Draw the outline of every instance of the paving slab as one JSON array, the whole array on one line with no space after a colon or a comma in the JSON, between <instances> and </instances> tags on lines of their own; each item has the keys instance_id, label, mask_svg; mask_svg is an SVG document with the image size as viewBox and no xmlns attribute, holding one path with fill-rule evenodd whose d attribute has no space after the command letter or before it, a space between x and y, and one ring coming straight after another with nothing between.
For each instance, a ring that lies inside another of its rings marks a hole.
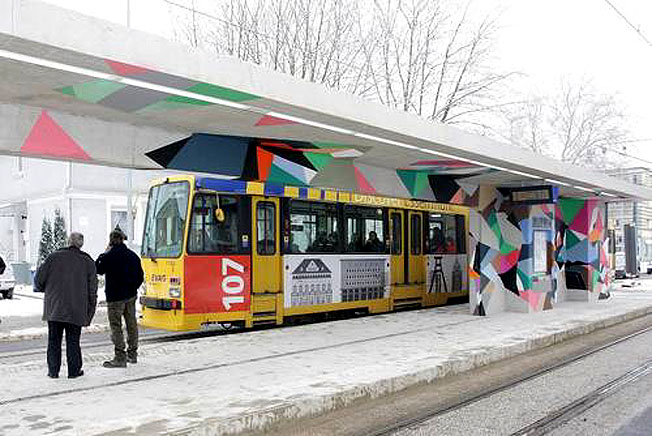
<instances>
[{"instance_id":1,"label":"paving slab","mask_svg":"<svg viewBox=\"0 0 652 436\"><path fill-rule=\"evenodd\" d=\"M470 369L652 312L652 290L639 287L614 292L612 298L595 303L563 303L553 310L534 314L507 313L492 317L470 316L466 305L369 316L339 321L246 332L176 342L143 344L138 363L125 369L104 369L100 362L111 357L110 347L95 348L84 353L86 376L73 380L63 378L52 380L46 377L45 356L27 359L5 359L0 368L0 435L55 434L111 435L126 434L159 434L216 435L263 429L284 420L312 416L339 408L363 398L374 398L418 384L435 382L438 378Z\"/></svg>"}]
</instances>

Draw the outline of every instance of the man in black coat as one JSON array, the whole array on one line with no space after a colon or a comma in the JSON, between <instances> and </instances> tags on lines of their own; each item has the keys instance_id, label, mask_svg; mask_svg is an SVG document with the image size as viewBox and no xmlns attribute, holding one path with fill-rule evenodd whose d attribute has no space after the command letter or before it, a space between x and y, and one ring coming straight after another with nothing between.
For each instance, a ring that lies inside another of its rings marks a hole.
<instances>
[{"instance_id":1,"label":"man in black coat","mask_svg":"<svg viewBox=\"0 0 652 436\"><path fill-rule=\"evenodd\" d=\"M66 338L66 350L68 377L75 378L83 375L80 344L81 326L89 326L95 313L97 297L97 280L95 264L90 256L81 250L84 240L82 234L74 232L69 237L69 247L58 250L47 257L36 273L34 281L36 291L45 292L43 319L48 321L48 344L47 353L48 377L58 378L61 362L61 344L64 331Z\"/></svg>"},{"instance_id":2,"label":"man in black coat","mask_svg":"<svg viewBox=\"0 0 652 436\"><path fill-rule=\"evenodd\" d=\"M109 234L110 242L106 252L100 255L96 261L97 274L106 275L105 291L108 310L108 316L111 332L111 338L114 345L114 359L102 363L105 368L122 368L126 367L127 362L135 364L137 360L138 338L138 330L135 305L137 296L137 291L144 279L140 258L124 244L125 235L117 228ZM124 316L127 333L127 349L125 352L125 343L122 328L122 320Z\"/></svg>"}]
</instances>

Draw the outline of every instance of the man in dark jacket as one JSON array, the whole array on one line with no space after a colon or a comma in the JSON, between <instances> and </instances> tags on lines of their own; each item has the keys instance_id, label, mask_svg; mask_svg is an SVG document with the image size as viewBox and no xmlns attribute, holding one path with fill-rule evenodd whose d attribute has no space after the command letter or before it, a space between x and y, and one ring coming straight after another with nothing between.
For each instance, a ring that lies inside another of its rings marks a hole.
<instances>
[{"instance_id":1,"label":"man in dark jacket","mask_svg":"<svg viewBox=\"0 0 652 436\"><path fill-rule=\"evenodd\" d=\"M0 255L0 275L4 274L6 267L6 265L4 261Z\"/></svg>"},{"instance_id":2,"label":"man in dark jacket","mask_svg":"<svg viewBox=\"0 0 652 436\"><path fill-rule=\"evenodd\" d=\"M124 244L125 235L117 228L109 234L110 242L106 252L100 255L96 261L97 274L106 274L105 292L108 309L108 316L111 332L111 338L114 345L114 359L104 362L103 366L109 368L125 368L127 363L137 363L138 331L135 306L137 295L137 290L143 282L144 276L139 257ZM122 328L122 320L123 316L126 324L128 348L125 352L125 343Z\"/></svg>"},{"instance_id":3,"label":"man in dark jacket","mask_svg":"<svg viewBox=\"0 0 652 436\"><path fill-rule=\"evenodd\" d=\"M66 336L66 350L68 377L75 378L83 375L80 344L81 326L89 326L95 313L97 297L97 279L95 266L91 257L80 249L84 243L82 234L74 232L69 237L69 247L57 251L48 256L36 273L34 281L36 290L45 293L43 319L48 321L48 346L47 351L48 377L58 378L61 362L61 344L64 331Z\"/></svg>"}]
</instances>

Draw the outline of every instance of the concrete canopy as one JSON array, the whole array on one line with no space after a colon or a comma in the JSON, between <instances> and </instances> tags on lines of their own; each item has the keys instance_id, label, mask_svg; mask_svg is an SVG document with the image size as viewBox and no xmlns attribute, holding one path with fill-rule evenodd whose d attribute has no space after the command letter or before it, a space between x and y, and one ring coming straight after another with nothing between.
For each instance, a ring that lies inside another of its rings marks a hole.
<instances>
[{"instance_id":1,"label":"concrete canopy","mask_svg":"<svg viewBox=\"0 0 652 436\"><path fill-rule=\"evenodd\" d=\"M311 83L231 58L191 52L184 46L147 34L33 0L9 0L0 3L0 154L41 157L138 168L161 168L146 153L197 133L205 133L308 142L361 168L376 168L453 175L461 182L502 186L552 184L559 186L562 195L583 197L598 195L652 199L652 191L593 171L572 166L445 125L432 122Z\"/></svg>"}]
</instances>

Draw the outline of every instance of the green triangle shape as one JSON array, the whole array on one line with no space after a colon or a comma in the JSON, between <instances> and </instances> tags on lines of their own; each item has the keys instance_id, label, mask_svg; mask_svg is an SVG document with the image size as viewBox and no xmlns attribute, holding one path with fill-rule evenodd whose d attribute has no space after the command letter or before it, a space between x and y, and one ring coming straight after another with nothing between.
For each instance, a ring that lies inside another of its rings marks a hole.
<instances>
[{"instance_id":1,"label":"green triangle shape","mask_svg":"<svg viewBox=\"0 0 652 436\"><path fill-rule=\"evenodd\" d=\"M517 268L517 273L519 277L520 277L523 284L524 289L529 290L527 289L532 289L532 283L533 283L531 275L527 274L520 269Z\"/></svg>"},{"instance_id":2,"label":"green triangle shape","mask_svg":"<svg viewBox=\"0 0 652 436\"><path fill-rule=\"evenodd\" d=\"M168 110L182 109L186 109L189 107L188 104L177 102L171 102L163 100L149 105L136 111L137 112L148 112Z\"/></svg>"},{"instance_id":3,"label":"green triangle shape","mask_svg":"<svg viewBox=\"0 0 652 436\"><path fill-rule=\"evenodd\" d=\"M285 184L297 186L308 186L302 181L298 179L286 172L281 169L277 166L272 164L267 181L274 183Z\"/></svg>"},{"instance_id":4,"label":"green triangle shape","mask_svg":"<svg viewBox=\"0 0 652 436\"><path fill-rule=\"evenodd\" d=\"M199 83L187 89L189 91L204 95L218 98L230 101L237 102L259 99L260 97L255 95L234 90L227 88L205 83Z\"/></svg>"},{"instance_id":5,"label":"green triangle shape","mask_svg":"<svg viewBox=\"0 0 652 436\"><path fill-rule=\"evenodd\" d=\"M410 170L397 170L397 174L406 188L413 196L417 194L415 189L417 181L417 172Z\"/></svg>"},{"instance_id":6,"label":"green triangle shape","mask_svg":"<svg viewBox=\"0 0 652 436\"><path fill-rule=\"evenodd\" d=\"M579 211L583 208L585 204L585 200L571 199L560 199L558 204L561 210L562 216L564 223L570 225L574 220Z\"/></svg>"},{"instance_id":7,"label":"green triangle shape","mask_svg":"<svg viewBox=\"0 0 652 436\"><path fill-rule=\"evenodd\" d=\"M581 239L577 237L573 231L569 229L564 233L566 233L566 237L565 244L567 249L571 249L573 247L577 244L581 242Z\"/></svg>"},{"instance_id":8,"label":"green triangle shape","mask_svg":"<svg viewBox=\"0 0 652 436\"><path fill-rule=\"evenodd\" d=\"M421 193L424 190L429 186L428 173L426 172L418 172L416 177L414 189L413 195L414 193L415 197L417 193Z\"/></svg>"},{"instance_id":9,"label":"green triangle shape","mask_svg":"<svg viewBox=\"0 0 652 436\"><path fill-rule=\"evenodd\" d=\"M595 290L599 281L600 275L599 271L593 269L592 278L592 286L591 290Z\"/></svg>"},{"instance_id":10,"label":"green triangle shape","mask_svg":"<svg viewBox=\"0 0 652 436\"><path fill-rule=\"evenodd\" d=\"M496 213L493 210L489 215L487 221L487 222L492 230L496 236L498 240L502 240L502 235L500 227L498 222Z\"/></svg>"},{"instance_id":11,"label":"green triangle shape","mask_svg":"<svg viewBox=\"0 0 652 436\"><path fill-rule=\"evenodd\" d=\"M166 102L182 103L191 105L206 106L213 105L213 103L203 101L192 98L181 96L170 96L165 99Z\"/></svg>"},{"instance_id":12,"label":"green triangle shape","mask_svg":"<svg viewBox=\"0 0 652 436\"><path fill-rule=\"evenodd\" d=\"M501 254L506 255L516 250L516 248L509 244L503 239L501 237L500 244L500 250Z\"/></svg>"},{"instance_id":13,"label":"green triangle shape","mask_svg":"<svg viewBox=\"0 0 652 436\"><path fill-rule=\"evenodd\" d=\"M57 90L61 93L75 97L76 97L75 93L74 88L73 86L69 86L62 88L61 88Z\"/></svg>"},{"instance_id":14,"label":"green triangle shape","mask_svg":"<svg viewBox=\"0 0 652 436\"><path fill-rule=\"evenodd\" d=\"M313 165L318 171L322 170L324 168L329 165L334 158L330 154L317 153L305 152L304 155Z\"/></svg>"},{"instance_id":15,"label":"green triangle shape","mask_svg":"<svg viewBox=\"0 0 652 436\"><path fill-rule=\"evenodd\" d=\"M117 91L124 88L126 85L106 80L101 79L72 86L72 94L70 94L70 87L59 89L59 91L69 95L73 95L79 99L87 102L96 103Z\"/></svg>"}]
</instances>

